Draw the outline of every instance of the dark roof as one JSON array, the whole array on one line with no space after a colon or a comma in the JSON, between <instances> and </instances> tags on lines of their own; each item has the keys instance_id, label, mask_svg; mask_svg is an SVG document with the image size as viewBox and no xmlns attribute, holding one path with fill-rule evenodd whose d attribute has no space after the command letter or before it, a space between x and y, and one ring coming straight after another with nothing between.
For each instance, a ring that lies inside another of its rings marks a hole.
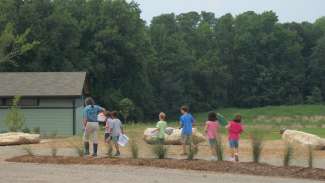
<instances>
[{"instance_id":1,"label":"dark roof","mask_svg":"<svg viewBox=\"0 0 325 183\"><path fill-rule=\"evenodd\" d=\"M23 96L78 96L82 95L83 91L84 84L86 79L86 72L4 72L0 73L0 97Z\"/></svg>"}]
</instances>

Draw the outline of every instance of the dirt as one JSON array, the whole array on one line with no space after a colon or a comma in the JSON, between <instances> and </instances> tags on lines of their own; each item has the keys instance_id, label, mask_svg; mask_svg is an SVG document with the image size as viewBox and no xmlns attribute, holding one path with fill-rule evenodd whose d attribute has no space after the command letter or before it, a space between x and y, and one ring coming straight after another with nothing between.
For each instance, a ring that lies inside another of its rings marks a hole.
<instances>
[{"instance_id":1,"label":"dirt","mask_svg":"<svg viewBox=\"0 0 325 183\"><path fill-rule=\"evenodd\" d=\"M154 167L174 169L192 170L207 171L227 173L252 175L267 176L285 177L300 178L318 180L325 180L325 169L310 168L294 167L296 166L284 167L274 166L266 164L246 163L235 163L226 161L222 161L214 162L202 160L191 160L193 161L186 160L164 159L160 160L156 159L140 159L118 158L114 159L106 158L94 158L72 157L67 157L59 156L55 157L49 156L20 156L12 158L6 160L12 162L28 163L51 164L62 164L67 165L72 164L95 165L120 165L137 166Z\"/></svg>"}]
</instances>

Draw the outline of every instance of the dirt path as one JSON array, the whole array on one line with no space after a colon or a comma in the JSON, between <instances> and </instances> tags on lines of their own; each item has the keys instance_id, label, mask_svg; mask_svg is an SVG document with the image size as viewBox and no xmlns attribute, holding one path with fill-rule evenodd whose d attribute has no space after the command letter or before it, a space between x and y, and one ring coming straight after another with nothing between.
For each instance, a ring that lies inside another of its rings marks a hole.
<instances>
[{"instance_id":1,"label":"dirt path","mask_svg":"<svg viewBox=\"0 0 325 183\"><path fill-rule=\"evenodd\" d=\"M308 182L313 183L318 183L318 181L301 180L280 178L260 177L255 176L237 175L212 173L208 172L190 171L174 170L155 168L120 166L107 166L73 165L47 165L27 164L0 162L1 169L0 170L0 182L31 183L54 183L61 182L74 183L72 182L83 183L95 182L98 183L110 182L119 183L162 183L167 182L190 183L195 183L199 182L204 183L240 183L244 182L257 183L304 183Z\"/></svg>"}]
</instances>

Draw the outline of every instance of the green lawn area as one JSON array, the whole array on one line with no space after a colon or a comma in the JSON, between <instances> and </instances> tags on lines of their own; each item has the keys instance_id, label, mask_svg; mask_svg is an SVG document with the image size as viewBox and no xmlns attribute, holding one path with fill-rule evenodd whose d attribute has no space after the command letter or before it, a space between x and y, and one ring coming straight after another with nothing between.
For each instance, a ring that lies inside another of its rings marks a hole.
<instances>
[{"instance_id":1,"label":"green lawn area","mask_svg":"<svg viewBox=\"0 0 325 183\"><path fill-rule=\"evenodd\" d=\"M317 135L325 138L325 105L295 105L293 106L276 106L256 108L247 109L231 108L226 108L217 110L216 112L221 113L227 120L231 120L236 114L242 115L243 119L243 124L245 125L246 131L242 136L242 138L248 138L250 132L257 129L263 133L266 139L270 140L281 139L281 136L279 132L281 128L296 129ZM134 125L131 124L125 125L126 129L130 135L138 135L142 134L145 128L155 126L155 122L150 123L142 123ZM208 112L194 114L197 121L196 126L202 133L203 129L205 120L206 122ZM168 125L174 127L179 127L175 120L168 121ZM226 129L222 127L221 133L226 135Z\"/></svg>"}]
</instances>

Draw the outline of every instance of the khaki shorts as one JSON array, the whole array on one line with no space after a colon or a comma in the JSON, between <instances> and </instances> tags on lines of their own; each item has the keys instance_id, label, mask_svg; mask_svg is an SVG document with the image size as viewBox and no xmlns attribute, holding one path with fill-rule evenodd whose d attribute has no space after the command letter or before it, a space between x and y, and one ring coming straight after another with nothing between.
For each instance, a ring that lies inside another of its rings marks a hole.
<instances>
[{"instance_id":1,"label":"khaki shorts","mask_svg":"<svg viewBox=\"0 0 325 183\"><path fill-rule=\"evenodd\" d=\"M93 142L94 144L98 144L98 136L99 126L98 122L87 122L83 137L83 141L85 142L89 142L90 138L91 135L93 138Z\"/></svg>"},{"instance_id":2,"label":"khaki shorts","mask_svg":"<svg viewBox=\"0 0 325 183\"><path fill-rule=\"evenodd\" d=\"M192 135L182 134L181 136L181 140L182 144L188 144L192 143Z\"/></svg>"}]
</instances>

